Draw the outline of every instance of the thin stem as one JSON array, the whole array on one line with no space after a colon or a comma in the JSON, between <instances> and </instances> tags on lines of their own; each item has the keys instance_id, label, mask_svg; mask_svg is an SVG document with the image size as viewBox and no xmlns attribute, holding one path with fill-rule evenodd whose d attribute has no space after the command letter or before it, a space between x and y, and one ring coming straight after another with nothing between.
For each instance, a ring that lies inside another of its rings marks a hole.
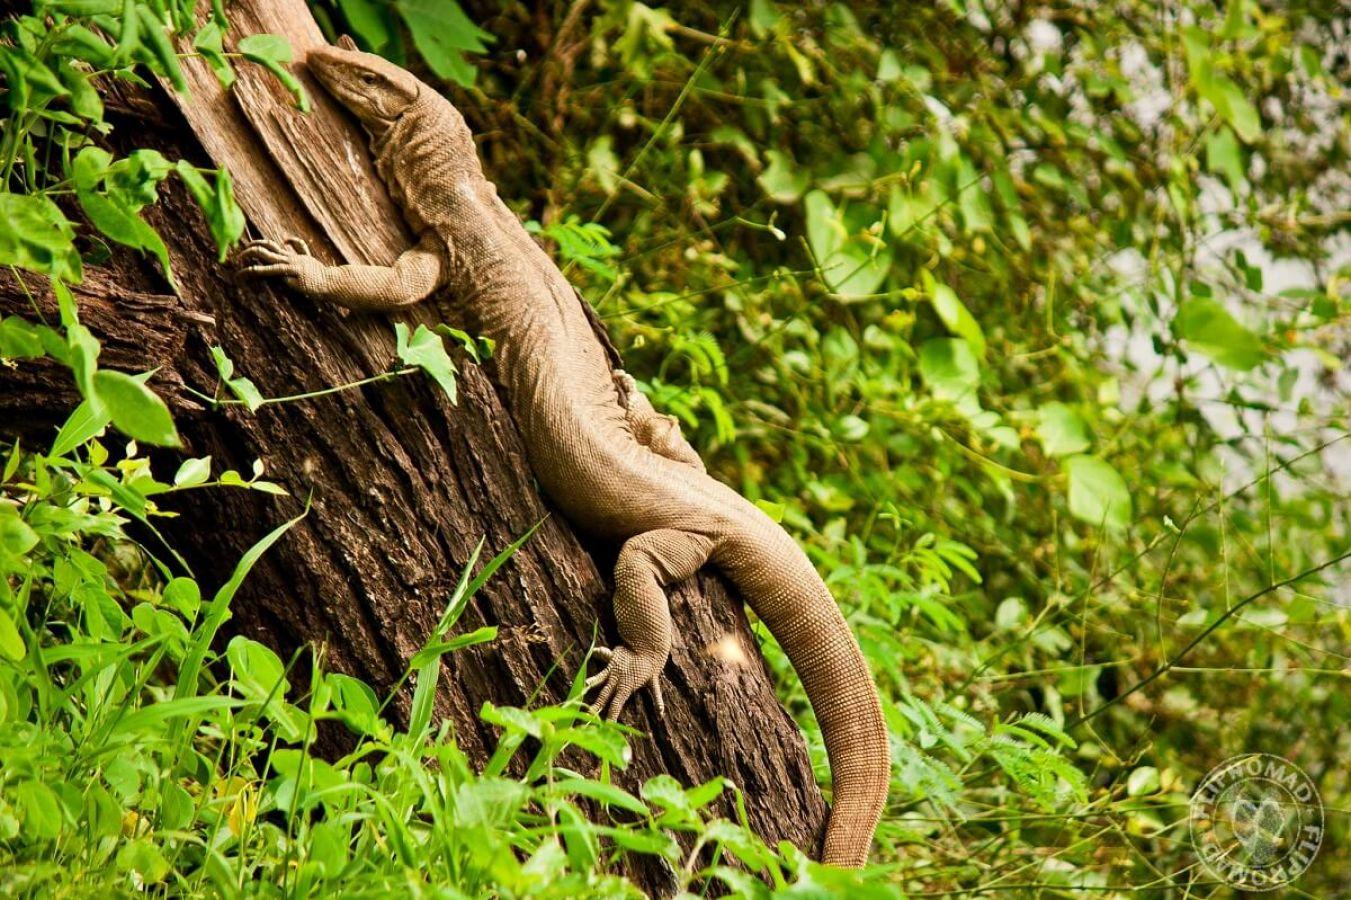
<instances>
[{"instance_id":1,"label":"thin stem","mask_svg":"<svg viewBox=\"0 0 1351 900\"><path fill-rule=\"evenodd\" d=\"M309 392L279 397L266 398L256 405L254 410L269 405L316 398L415 373L418 369L414 367L405 367L349 383ZM218 399L187 386L186 392L215 406L232 405L246 405L245 401L237 399Z\"/></svg>"}]
</instances>

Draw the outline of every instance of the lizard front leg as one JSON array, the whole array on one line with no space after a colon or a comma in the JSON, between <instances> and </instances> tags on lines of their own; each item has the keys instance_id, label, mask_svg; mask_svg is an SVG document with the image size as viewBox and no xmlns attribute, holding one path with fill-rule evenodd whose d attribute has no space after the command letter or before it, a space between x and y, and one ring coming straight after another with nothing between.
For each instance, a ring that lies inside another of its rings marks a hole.
<instances>
[{"instance_id":1,"label":"lizard front leg","mask_svg":"<svg viewBox=\"0 0 1351 900\"><path fill-rule=\"evenodd\" d=\"M288 285L310 297L331 301L347 308L362 311L383 311L420 302L443 283L446 268L444 252L438 251L435 239L426 239L400 256L392 266L350 265L326 266L311 255L304 241L288 237L283 243L266 240L250 242L240 254L239 261L245 265L240 274L248 277L268 277L285 279Z\"/></svg>"},{"instance_id":2,"label":"lizard front leg","mask_svg":"<svg viewBox=\"0 0 1351 900\"><path fill-rule=\"evenodd\" d=\"M595 702L596 711L615 721L633 694L642 687L651 685L659 718L665 713L660 684L661 671L669 657L673 641L673 628L665 586L693 575L709 559L714 542L704 535L671 529L660 529L642 533L625 542L616 564L614 604L619 633L623 643L612 651L602 650L598 654L609 663L603 671L586 681L586 691L601 687Z\"/></svg>"},{"instance_id":3,"label":"lizard front leg","mask_svg":"<svg viewBox=\"0 0 1351 900\"><path fill-rule=\"evenodd\" d=\"M614 372L614 379L622 404L626 408L629 424L637 441L662 457L691 466L701 472L707 471L699 455L683 436L677 419L673 416L658 413L647 398L640 391L631 375L621 369Z\"/></svg>"}]
</instances>

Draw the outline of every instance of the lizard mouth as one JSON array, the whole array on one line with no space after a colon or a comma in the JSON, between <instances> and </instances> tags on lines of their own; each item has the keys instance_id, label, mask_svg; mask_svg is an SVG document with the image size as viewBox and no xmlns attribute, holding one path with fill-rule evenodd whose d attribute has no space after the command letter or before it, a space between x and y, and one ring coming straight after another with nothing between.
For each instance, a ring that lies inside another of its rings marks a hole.
<instances>
[{"instance_id":1,"label":"lizard mouth","mask_svg":"<svg viewBox=\"0 0 1351 900\"><path fill-rule=\"evenodd\" d=\"M306 58L307 65L316 78L329 93L336 93L334 88L338 81L338 71L342 63L339 53L329 48L319 48L309 52Z\"/></svg>"}]
</instances>

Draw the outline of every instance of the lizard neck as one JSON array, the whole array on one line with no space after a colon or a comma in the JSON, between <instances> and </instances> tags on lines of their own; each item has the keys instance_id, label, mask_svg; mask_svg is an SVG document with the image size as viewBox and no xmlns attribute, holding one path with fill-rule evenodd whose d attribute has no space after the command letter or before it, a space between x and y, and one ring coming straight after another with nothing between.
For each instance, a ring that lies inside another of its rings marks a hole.
<instances>
[{"instance_id":1,"label":"lizard neck","mask_svg":"<svg viewBox=\"0 0 1351 900\"><path fill-rule=\"evenodd\" d=\"M387 130L371 139L371 147L378 173L415 232L420 233L430 228L439 230L454 200L434 186L486 184L471 134L457 110L439 94L424 87L417 98Z\"/></svg>"}]
</instances>

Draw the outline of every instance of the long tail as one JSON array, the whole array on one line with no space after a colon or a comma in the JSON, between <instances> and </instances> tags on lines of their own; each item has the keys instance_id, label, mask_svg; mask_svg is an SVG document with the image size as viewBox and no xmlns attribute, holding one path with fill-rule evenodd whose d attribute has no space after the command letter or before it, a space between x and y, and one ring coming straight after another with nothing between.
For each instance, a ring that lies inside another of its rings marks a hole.
<instances>
[{"instance_id":1,"label":"long tail","mask_svg":"<svg viewBox=\"0 0 1351 900\"><path fill-rule=\"evenodd\" d=\"M836 603L805 554L784 531L759 511L748 534L730 537L716 553L716 562L739 587L743 596L776 637L798 673L819 722L827 750L834 786L834 800L826 830L822 862L854 868L864 864L887 796L890 777L889 740L878 696L862 653Z\"/></svg>"}]
</instances>

